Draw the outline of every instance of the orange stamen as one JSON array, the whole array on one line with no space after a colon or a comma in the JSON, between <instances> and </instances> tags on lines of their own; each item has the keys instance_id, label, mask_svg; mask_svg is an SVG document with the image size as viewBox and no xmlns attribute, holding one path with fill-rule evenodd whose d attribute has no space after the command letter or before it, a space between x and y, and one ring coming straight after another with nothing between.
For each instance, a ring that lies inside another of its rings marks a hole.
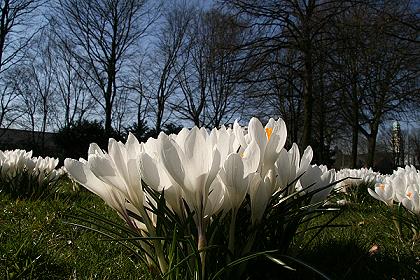
<instances>
[{"instance_id":1,"label":"orange stamen","mask_svg":"<svg viewBox=\"0 0 420 280\"><path fill-rule=\"evenodd\" d=\"M265 128L265 129L267 136L268 140L270 140L271 135L273 131L273 128Z\"/></svg>"}]
</instances>

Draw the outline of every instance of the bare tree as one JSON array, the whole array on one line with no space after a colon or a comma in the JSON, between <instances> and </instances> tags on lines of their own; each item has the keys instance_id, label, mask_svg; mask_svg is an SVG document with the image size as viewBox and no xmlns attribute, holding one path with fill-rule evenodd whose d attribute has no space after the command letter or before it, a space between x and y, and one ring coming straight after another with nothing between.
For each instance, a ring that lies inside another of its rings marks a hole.
<instances>
[{"instance_id":1,"label":"bare tree","mask_svg":"<svg viewBox=\"0 0 420 280\"><path fill-rule=\"evenodd\" d=\"M33 36L37 31L34 24L34 12L44 4L45 0L2 0L0 3L1 8L0 13L0 73L6 70L22 58L23 52ZM30 24L31 28L27 28Z\"/></svg>"},{"instance_id":2,"label":"bare tree","mask_svg":"<svg viewBox=\"0 0 420 280\"><path fill-rule=\"evenodd\" d=\"M242 18L245 18L244 22L249 22L248 27L254 31L254 35L247 43L243 45L243 48L248 49L252 48L259 51L249 52L253 56L258 55L262 67L267 64L280 62L269 59L271 54L282 49L291 49L297 52L298 63L290 65L282 64L281 67L293 67L296 72L302 86L303 118L302 145L306 146L312 143L313 125L314 93L314 79L315 67L319 61L315 54L320 41L324 41L329 38L321 35L325 32L324 27L330 22L331 18L343 12L342 1L319 1L315 0L297 1L287 0L281 1L267 0L263 1L243 0L223 1L235 14ZM267 71L266 75L259 76L260 81L272 79Z\"/></svg>"},{"instance_id":3,"label":"bare tree","mask_svg":"<svg viewBox=\"0 0 420 280\"><path fill-rule=\"evenodd\" d=\"M9 82L13 83L16 89L18 96L17 104L18 112L20 116L16 123L23 129L28 130L32 132L32 142L34 145L37 143L37 139L35 137L35 132L38 128L37 126L39 122L38 115L39 95L33 90L32 86L32 68L25 65L21 65L23 66L13 68L9 71L10 75Z\"/></svg>"},{"instance_id":4,"label":"bare tree","mask_svg":"<svg viewBox=\"0 0 420 280\"><path fill-rule=\"evenodd\" d=\"M0 128L9 128L15 121L15 120L19 118L19 114L17 112L16 101L18 97L18 93L16 88L16 84L10 79L6 79L6 82L0 85L1 89L0 94ZM6 131L4 129L0 134L1 137Z\"/></svg>"},{"instance_id":5,"label":"bare tree","mask_svg":"<svg viewBox=\"0 0 420 280\"><path fill-rule=\"evenodd\" d=\"M178 83L180 87L183 97L172 105L174 109L179 115L180 118L184 120L190 120L197 126L202 127L205 123L204 109L206 102L206 94L207 82L208 80L205 60L208 55L208 50L206 47L203 29L205 28L202 24L201 20L202 10L197 10L192 23L187 33L187 37L185 42L186 50L185 52L181 53L181 61L180 74L178 78Z\"/></svg>"},{"instance_id":6,"label":"bare tree","mask_svg":"<svg viewBox=\"0 0 420 280\"><path fill-rule=\"evenodd\" d=\"M133 107L131 104L130 91L125 88L122 88L116 98L113 113L113 127L118 136L123 134L128 122L128 121L132 115L132 111Z\"/></svg>"},{"instance_id":7,"label":"bare tree","mask_svg":"<svg viewBox=\"0 0 420 280\"><path fill-rule=\"evenodd\" d=\"M88 89L90 85L86 86L89 81L84 81L80 75L82 69L72 54L74 46L70 46L70 42L55 40L53 50L55 70L54 77L55 89L57 92L56 100L59 105L55 112L59 127L68 127L72 124L80 122L88 116L94 105L94 101L89 92Z\"/></svg>"},{"instance_id":8,"label":"bare tree","mask_svg":"<svg viewBox=\"0 0 420 280\"><path fill-rule=\"evenodd\" d=\"M173 97L178 87L180 73L184 70L185 62L180 59L181 55L186 52L185 41L187 32L196 11L196 7L183 3L179 3L163 13L162 17L161 27L156 39L156 43L153 47L148 60L147 69L144 74L145 78L142 83L152 111L152 115L155 121L154 126L155 133L159 133L166 120L170 115L167 111L170 98Z\"/></svg>"},{"instance_id":9,"label":"bare tree","mask_svg":"<svg viewBox=\"0 0 420 280\"><path fill-rule=\"evenodd\" d=\"M3 73L17 64L24 57L25 51L31 39L37 31L34 24L35 12L42 5L44 1L38 0L2 0L0 3L0 73ZM16 101L18 93L15 81L10 77L14 74L10 73L2 76L0 99L0 127L4 128L8 128L20 117L17 112ZM27 28L32 21L31 28Z\"/></svg>"},{"instance_id":10,"label":"bare tree","mask_svg":"<svg viewBox=\"0 0 420 280\"><path fill-rule=\"evenodd\" d=\"M145 77L143 77L143 60L139 60L141 61L133 68L135 69L131 71L132 75L128 76L126 83L125 88L131 92L132 92L131 102L135 110L135 118L136 122L129 125L128 130L136 130L139 125L146 123L149 115L149 109L151 100L146 96L145 89Z\"/></svg>"},{"instance_id":11,"label":"bare tree","mask_svg":"<svg viewBox=\"0 0 420 280\"><path fill-rule=\"evenodd\" d=\"M390 12L395 16L406 10L406 4L411 1L391 2L381 4L377 1L366 1L353 5L349 1L347 11L336 17L331 29L335 37L333 52L329 56L329 62L332 66L331 77L338 85L341 96L341 115L351 128L352 134L352 166L356 167L359 138L359 133L367 137L369 150L368 165L372 166L374 157L376 137L385 116L398 114L406 110L407 101L414 98L412 90L408 88L413 78L412 66L406 63L410 60L415 61L415 57L410 58L414 46L410 40L401 40L389 34L397 33L403 36L412 36L411 31L405 29L399 21L390 20Z\"/></svg>"},{"instance_id":12,"label":"bare tree","mask_svg":"<svg viewBox=\"0 0 420 280\"><path fill-rule=\"evenodd\" d=\"M83 70L82 76L86 77L95 83L95 87L88 86L92 96L102 108L105 114L105 129L109 135L112 130L112 112L114 103L120 87L119 81L119 75L126 61L130 56L139 40L154 19L150 9L146 9L145 0L129 0L125 1L109 0L59 0L56 9L56 15L55 20L60 23L60 34L65 34L65 38L75 45L77 50L74 54ZM95 93L99 91L100 95Z\"/></svg>"},{"instance_id":13,"label":"bare tree","mask_svg":"<svg viewBox=\"0 0 420 280\"><path fill-rule=\"evenodd\" d=\"M207 127L217 127L230 121L238 111L244 107L243 94L241 91L242 86L238 83L240 79L245 64L241 58L242 53L237 46L243 43L243 29L240 23L232 16L225 14L218 10L213 9L203 14L203 22L206 27L205 42L209 51L205 61L208 74L207 91L208 100L206 108L207 122Z\"/></svg>"},{"instance_id":14,"label":"bare tree","mask_svg":"<svg viewBox=\"0 0 420 280\"><path fill-rule=\"evenodd\" d=\"M420 128L414 128L409 131L408 137L407 154L407 164L412 164L418 167L420 166Z\"/></svg>"},{"instance_id":15,"label":"bare tree","mask_svg":"<svg viewBox=\"0 0 420 280\"><path fill-rule=\"evenodd\" d=\"M20 66L24 71L18 73L22 76L18 79L26 84L24 86L20 85L20 97L22 104L22 108L25 108L27 116L30 120L32 132L36 130L41 131L40 147L44 149L45 139L45 133L51 126L51 114L54 109L55 105L53 101L55 92L55 86L54 79L55 67L52 42L49 38L48 33L49 29L44 29L37 35L31 43L31 47L28 51L27 57L24 64Z\"/></svg>"},{"instance_id":16,"label":"bare tree","mask_svg":"<svg viewBox=\"0 0 420 280\"><path fill-rule=\"evenodd\" d=\"M174 109L183 119L192 121L197 126L217 127L231 120L234 115L243 108L241 85L238 83L244 63L240 58L241 52L237 47L242 41L242 28L235 18L220 11L221 10L198 10L195 14L195 18L188 31L186 42L186 51L181 54L182 66L178 81L183 97L173 104Z\"/></svg>"}]
</instances>

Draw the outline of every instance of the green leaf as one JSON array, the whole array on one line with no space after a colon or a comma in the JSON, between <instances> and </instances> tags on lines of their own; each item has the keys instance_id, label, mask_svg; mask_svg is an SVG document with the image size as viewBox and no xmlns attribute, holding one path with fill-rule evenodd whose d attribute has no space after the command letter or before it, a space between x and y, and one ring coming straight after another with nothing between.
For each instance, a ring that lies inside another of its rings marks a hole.
<instances>
[{"instance_id":1,"label":"green leaf","mask_svg":"<svg viewBox=\"0 0 420 280\"><path fill-rule=\"evenodd\" d=\"M332 280L327 275L314 267L296 258L287 255L283 255L280 257L286 258L292 260L297 263L301 265L307 269L317 274L323 278L327 280Z\"/></svg>"},{"instance_id":2,"label":"green leaf","mask_svg":"<svg viewBox=\"0 0 420 280\"><path fill-rule=\"evenodd\" d=\"M235 260L231 262L226 265L221 269L215 273L213 277L210 279L215 280L219 277L219 276L227 270L235 266L239 265L248 261L256 258L260 256L264 256L268 254L277 252L279 250L266 250L268 251L264 251L251 254Z\"/></svg>"}]
</instances>

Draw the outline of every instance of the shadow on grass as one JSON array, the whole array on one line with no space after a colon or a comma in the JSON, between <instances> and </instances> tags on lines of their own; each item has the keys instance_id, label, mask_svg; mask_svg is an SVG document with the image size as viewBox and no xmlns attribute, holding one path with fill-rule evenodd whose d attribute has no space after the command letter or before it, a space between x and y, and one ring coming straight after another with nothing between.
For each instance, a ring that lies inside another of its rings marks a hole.
<instances>
[{"instance_id":1,"label":"shadow on grass","mask_svg":"<svg viewBox=\"0 0 420 280\"><path fill-rule=\"evenodd\" d=\"M64 262L52 256L41 246L34 245L32 240L28 240L23 242L19 248L15 251L9 251L9 253L1 256L4 266L0 274L1 279L66 279L71 273L70 267Z\"/></svg>"},{"instance_id":2,"label":"shadow on grass","mask_svg":"<svg viewBox=\"0 0 420 280\"><path fill-rule=\"evenodd\" d=\"M404 254L395 259L380 248L371 252L368 251L375 248L367 248L359 243L357 239L349 240L332 240L325 240L321 243L303 252L296 258L300 260L321 272L331 279L418 279L419 267L419 261L414 255ZM266 279L270 280L279 279L326 279L300 264L292 260L282 259L286 264L296 270L294 271L287 269L266 259L267 260L259 260L247 268L251 271L251 279Z\"/></svg>"}]
</instances>

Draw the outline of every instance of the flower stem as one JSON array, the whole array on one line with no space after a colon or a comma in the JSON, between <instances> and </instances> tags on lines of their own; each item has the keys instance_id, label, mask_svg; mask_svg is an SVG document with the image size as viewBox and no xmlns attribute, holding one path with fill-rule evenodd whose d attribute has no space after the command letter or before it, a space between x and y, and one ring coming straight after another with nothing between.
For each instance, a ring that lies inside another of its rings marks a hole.
<instances>
[{"instance_id":1,"label":"flower stem","mask_svg":"<svg viewBox=\"0 0 420 280\"><path fill-rule=\"evenodd\" d=\"M232 213L230 226L229 233L229 239L228 248L229 250L232 254L234 257L235 245L235 232L236 222L237 210L235 207L233 210L232 208Z\"/></svg>"},{"instance_id":2,"label":"flower stem","mask_svg":"<svg viewBox=\"0 0 420 280\"><path fill-rule=\"evenodd\" d=\"M403 238L403 234L401 228L401 226L400 222L399 215L400 214L398 210L399 210L399 207L397 206L398 207L394 207L394 213L392 219L395 226L398 234L400 238Z\"/></svg>"},{"instance_id":3,"label":"flower stem","mask_svg":"<svg viewBox=\"0 0 420 280\"><path fill-rule=\"evenodd\" d=\"M241 255L243 256L249 253L251 250L253 246L256 235L256 230L254 230L251 234L251 235L243 250Z\"/></svg>"},{"instance_id":4,"label":"flower stem","mask_svg":"<svg viewBox=\"0 0 420 280\"><path fill-rule=\"evenodd\" d=\"M159 264L160 269L162 273L166 273L168 267L164 256L161 242L158 240L152 240L155 249ZM151 222L149 217L145 210L143 208L139 209L141 214L144 219L145 224L151 237L156 237L156 232L154 227Z\"/></svg>"},{"instance_id":5,"label":"flower stem","mask_svg":"<svg viewBox=\"0 0 420 280\"><path fill-rule=\"evenodd\" d=\"M206 279L204 278L205 274L205 252L203 249L206 247L207 243L205 235L200 225L198 228L198 250L200 251L200 255L202 278L200 279Z\"/></svg>"}]
</instances>

